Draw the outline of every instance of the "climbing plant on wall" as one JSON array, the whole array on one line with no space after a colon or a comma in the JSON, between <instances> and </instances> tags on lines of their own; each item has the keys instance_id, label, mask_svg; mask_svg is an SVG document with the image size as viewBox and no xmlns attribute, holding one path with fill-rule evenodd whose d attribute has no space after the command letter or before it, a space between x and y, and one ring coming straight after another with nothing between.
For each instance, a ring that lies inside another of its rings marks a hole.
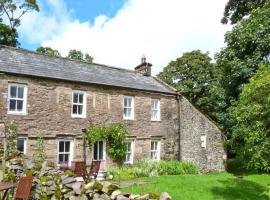
<instances>
[{"instance_id":1,"label":"climbing plant on wall","mask_svg":"<svg viewBox=\"0 0 270 200\"><path fill-rule=\"evenodd\" d=\"M94 144L100 140L106 140L107 144L108 144L107 149L108 155L117 163L122 163L125 157L126 152L126 148L125 141L126 137L129 133L127 128L124 124L120 123L111 123L113 124L105 125L93 125L88 128L86 132L86 134L89 144L90 147Z\"/></svg>"}]
</instances>

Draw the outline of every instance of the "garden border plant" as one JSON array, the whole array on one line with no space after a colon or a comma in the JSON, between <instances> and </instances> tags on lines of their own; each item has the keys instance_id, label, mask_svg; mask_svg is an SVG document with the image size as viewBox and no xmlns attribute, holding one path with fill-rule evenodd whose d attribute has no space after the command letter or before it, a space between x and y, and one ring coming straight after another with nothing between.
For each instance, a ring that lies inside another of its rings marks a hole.
<instances>
[{"instance_id":1,"label":"garden border plant","mask_svg":"<svg viewBox=\"0 0 270 200\"><path fill-rule=\"evenodd\" d=\"M111 123L113 124L105 125L92 125L88 128L86 132L86 136L88 140L90 149L96 142L97 142L101 140L106 140L107 144L108 144L107 149L108 154L112 159L112 160L118 164L122 164L124 160L126 153L126 146L125 142L126 138L129 134L127 127L122 123Z\"/></svg>"}]
</instances>

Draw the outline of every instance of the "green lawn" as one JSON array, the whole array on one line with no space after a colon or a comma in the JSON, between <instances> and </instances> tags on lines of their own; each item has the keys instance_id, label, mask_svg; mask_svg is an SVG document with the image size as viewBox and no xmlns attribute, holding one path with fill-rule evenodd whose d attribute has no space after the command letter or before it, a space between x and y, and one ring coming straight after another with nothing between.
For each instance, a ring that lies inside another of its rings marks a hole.
<instances>
[{"instance_id":1,"label":"green lawn","mask_svg":"<svg viewBox=\"0 0 270 200\"><path fill-rule=\"evenodd\" d=\"M228 173L220 173L222 174L195 175L164 176L148 178L144 178L146 180L157 182L153 184L148 184L140 186L133 186L123 189L123 191L130 192L137 194L147 193L151 191L156 192L161 192L166 191L172 196L173 200L241 200L254 200L258 199L263 200L267 198L261 194L266 190L266 186L269 184L270 186L270 175L252 175L244 176L239 178Z\"/></svg>"}]
</instances>

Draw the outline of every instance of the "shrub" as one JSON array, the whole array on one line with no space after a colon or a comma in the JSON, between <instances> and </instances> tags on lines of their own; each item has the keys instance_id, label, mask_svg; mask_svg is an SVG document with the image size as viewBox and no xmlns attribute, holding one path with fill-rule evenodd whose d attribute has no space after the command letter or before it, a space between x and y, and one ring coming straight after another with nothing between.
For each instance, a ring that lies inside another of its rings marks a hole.
<instances>
[{"instance_id":1,"label":"shrub","mask_svg":"<svg viewBox=\"0 0 270 200\"><path fill-rule=\"evenodd\" d=\"M173 175L190 174L197 174L198 172L198 168L193 163L189 162L181 162L173 160L169 161L160 161L158 167L159 176L160 175Z\"/></svg>"},{"instance_id":2,"label":"shrub","mask_svg":"<svg viewBox=\"0 0 270 200\"><path fill-rule=\"evenodd\" d=\"M199 172L197 167L194 163L188 162L181 162L173 160L169 161L158 161L160 162L149 160L143 160L131 167L107 167L106 172L107 176L112 175L114 179L128 179L140 177L144 177L164 175L175 175L194 174L198 174Z\"/></svg>"},{"instance_id":3,"label":"shrub","mask_svg":"<svg viewBox=\"0 0 270 200\"><path fill-rule=\"evenodd\" d=\"M111 158L117 163L121 164L123 161L125 157L126 153L126 147L125 140L127 135L129 134L127 128L124 124L118 123L113 123L111 124L106 126L102 125L94 125L87 129L87 133L86 135L90 146L99 141L99 140L106 139L109 145L108 148L108 153Z\"/></svg>"}]
</instances>

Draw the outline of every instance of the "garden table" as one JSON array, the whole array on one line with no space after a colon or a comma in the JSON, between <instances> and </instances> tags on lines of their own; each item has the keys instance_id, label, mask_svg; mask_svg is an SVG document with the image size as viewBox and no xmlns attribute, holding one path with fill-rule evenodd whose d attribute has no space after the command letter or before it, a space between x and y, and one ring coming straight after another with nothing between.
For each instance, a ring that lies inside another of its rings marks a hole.
<instances>
[{"instance_id":1,"label":"garden table","mask_svg":"<svg viewBox=\"0 0 270 200\"><path fill-rule=\"evenodd\" d=\"M3 192L2 200L4 200L7 196L9 189L11 189L15 188L15 184L11 183L0 183L0 192Z\"/></svg>"}]
</instances>

